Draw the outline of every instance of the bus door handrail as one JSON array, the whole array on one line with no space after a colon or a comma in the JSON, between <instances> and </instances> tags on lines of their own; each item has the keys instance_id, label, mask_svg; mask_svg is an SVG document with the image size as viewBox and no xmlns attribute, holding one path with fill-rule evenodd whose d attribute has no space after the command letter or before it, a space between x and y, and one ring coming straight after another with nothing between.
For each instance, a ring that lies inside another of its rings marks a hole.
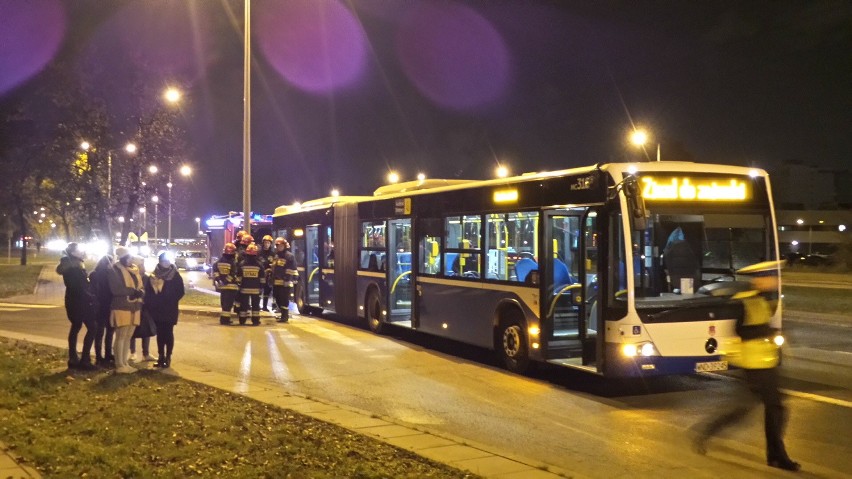
<instances>
[{"instance_id":1,"label":"bus door handrail","mask_svg":"<svg viewBox=\"0 0 852 479\"><path fill-rule=\"evenodd\" d=\"M547 316L547 317L551 317L554 311L557 302L564 292L574 289L579 289L582 285L579 283L575 283L573 284L569 284L564 286L553 296Z\"/></svg>"},{"instance_id":2,"label":"bus door handrail","mask_svg":"<svg viewBox=\"0 0 852 479\"><path fill-rule=\"evenodd\" d=\"M404 272L397 276L393 283L390 293L393 294L398 283L404 276L409 275L411 274L411 270L409 270Z\"/></svg>"}]
</instances>

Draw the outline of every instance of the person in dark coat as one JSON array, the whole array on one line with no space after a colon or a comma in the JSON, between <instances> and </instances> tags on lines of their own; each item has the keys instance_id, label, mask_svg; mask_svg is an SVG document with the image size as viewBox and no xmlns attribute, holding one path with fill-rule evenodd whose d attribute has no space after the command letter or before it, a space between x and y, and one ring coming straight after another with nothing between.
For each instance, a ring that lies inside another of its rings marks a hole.
<instances>
[{"instance_id":1,"label":"person in dark coat","mask_svg":"<svg viewBox=\"0 0 852 479\"><path fill-rule=\"evenodd\" d=\"M68 244L57 268L56 272L62 276L66 288L65 297L65 305L68 318L71 323L68 338L69 355L68 362L69 369L79 369L90 370L96 368L91 362L90 355L95 336L96 323L94 303L95 299L90 288L89 280L85 270L84 262L85 254L77 243L72 242ZM86 328L81 356L79 358L76 351L78 334L84 324Z\"/></svg>"},{"instance_id":2,"label":"person in dark coat","mask_svg":"<svg viewBox=\"0 0 852 479\"><path fill-rule=\"evenodd\" d=\"M89 277L90 284L97 300L96 317L97 322L96 326L94 347L96 356L96 364L107 367L114 359L112 352L113 329L110 323L110 308L112 297L109 287L109 272L113 264L112 256L105 255L97 264Z\"/></svg>"},{"instance_id":3,"label":"person in dark coat","mask_svg":"<svg viewBox=\"0 0 852 479\"><path fill-rule=\"evenodd\" d=\"M183 280L177 269L171 262L167 254L163 253L159 257L159 261L146 285L145 305L156 325L157 335L158 359L154 367L161 368L170 368L172 354L174 346L174 335L173 330L178 321L179 309L179 302L185 293Z\"/></svg>"},{"instance_id":4,"label":"person in dark coat","mask_svg":"<svg viewBox=\"0 0 852 479\"><path fill-rule=\"evenodd\" d=\"M143 298L143 303L141 313L140 323L135 329L130 342L130 358L133 362L137 360L136 353L136 339L140 337L142 345L142 361L154 361L154 359L150 354L150 339L156 335L156 325L153 321L148 310L147 303L147 298ZM147 290L147 286L150 279L145 270L144 258L140 256L132 256L131 261L138 269L143 282L143 290Z\"/></svg>"}]
</instances>

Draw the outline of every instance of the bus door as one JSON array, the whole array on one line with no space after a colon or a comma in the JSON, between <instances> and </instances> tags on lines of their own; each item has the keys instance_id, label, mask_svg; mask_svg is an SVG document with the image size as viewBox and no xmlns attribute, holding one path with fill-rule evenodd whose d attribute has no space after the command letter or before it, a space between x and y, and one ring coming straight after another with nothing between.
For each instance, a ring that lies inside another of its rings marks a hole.
<instances>
[{"instance_id":1,"label":"bus door","mask_svg":"<svg viewBox=\"0 0 852 479\"><path fill-rule=\"evenodd\" d=\"M334 245L332 239L332 225L324 225L319 228L320 237L319 239L318 258L320 270L319 277L319 301L323 308L333 310L335 310L334 295L334 282L335 278L334 261Z\"/></svg>"},{"instance_id":2,"label":"bus door","mask_svg":"<svg viewBox=\"0 0 852 479\"><path fill-rule=\"evenodd\" d=\"M553 210L545 214L544 257L539 260L547 266L543 280L542 313L544 327L542 333L547 334L548 348L548 359L561 363L576 365L587 365L594 361L595 352L594 341L596 334L593 321L591 328L588 315L591 308L587 306L587 296L594 291L593 277L586 274L590 262L595 262L594 251L586 247L585 231L586 209Z\"/></svg>"},{"instance_id":3,"label":"bus door","mask_svg":"<svg viewBox=\"0 0 852 479\"><path fill-rule=\"evenodd\" d=\"M410 327L412 316L412 292L413 288L412 271L412 224L410 218L388 220L388 261L386 270L388 275L388 287L389 321L395 323Z\"/></svg>"},{"instance_id":4,"label":"bus door","mask_svg":"<svg viewBox=\"0 0 852 479\"><path fill-rule=\"evenodd\" d=\"M320 294L320 279L321 275L318 252L321 245L319 243L319 225L311 225L306 227L305 232L305 262L306 284L306 302L312 307L322 308Z\"/></svg>"}]
</instances>

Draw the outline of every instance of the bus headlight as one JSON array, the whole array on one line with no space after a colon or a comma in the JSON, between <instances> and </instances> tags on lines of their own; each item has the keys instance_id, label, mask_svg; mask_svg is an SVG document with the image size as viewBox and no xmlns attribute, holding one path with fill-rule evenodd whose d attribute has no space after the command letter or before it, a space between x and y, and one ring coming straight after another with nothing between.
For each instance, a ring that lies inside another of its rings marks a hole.
<instances>
[{"instance_id":1,"label":"bus headlight","mask_svg":"<svg viewBox=\"0 0 852 479\"><path fill-rule=\"evenodd\" d=\"M649 357L658 355L654 344L650 342L643 342L645 343L629 344L624 344L622 347L622 354L626 357L635 357L640 356Z\"/></svg>"},{"instance_id":2,"label":"bus headlight","mask_svg":"<svg viewBox=\"0 0 852 479\"><path fill-rule=\"evenodd\" d=\"M775 345L779 347L783 346L785 339L781 334L774 336L773 341Z\"/></svg>"}]
</instances>

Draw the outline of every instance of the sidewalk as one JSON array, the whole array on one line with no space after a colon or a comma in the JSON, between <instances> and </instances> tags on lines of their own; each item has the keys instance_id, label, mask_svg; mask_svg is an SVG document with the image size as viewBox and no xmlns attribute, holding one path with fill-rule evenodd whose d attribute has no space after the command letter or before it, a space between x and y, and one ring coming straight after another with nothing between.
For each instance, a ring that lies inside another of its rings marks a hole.
<instances>
[{"instance_id":1,"label":"sidewalk","mask_svg":"<svg viewBox=\"0 0 852 479\"><path fill-rule=\"evenodd\" d=\"M244 391L233 392L234 376L214 372L203 368L182 365L161 373L175 375L184 379L214 387L235 394L239 394L273 406L292 410L319 420L343 427L357 434L365 435L415 453L426 458L486 477L506 479L553 479L568 477L581 477L573 473L529 459L517 456L508 451L496 451L491 447L475 444L466 439L415 429L365 411L288 393L275 384L253 380ZM64 287L61 277L49 266L42 270L35 292L30 295L21 295L3 299L3 302L16 303L61 305L64 301ZM19 459L0 442L0 478L41 478L38 472L21 464ZM218 317L220 308L205 306L181 306L182 316ZM67 348L66 340L13 333L5 333L11 338L36 342L62 348Z\"/></svg>"}]
</instances>

